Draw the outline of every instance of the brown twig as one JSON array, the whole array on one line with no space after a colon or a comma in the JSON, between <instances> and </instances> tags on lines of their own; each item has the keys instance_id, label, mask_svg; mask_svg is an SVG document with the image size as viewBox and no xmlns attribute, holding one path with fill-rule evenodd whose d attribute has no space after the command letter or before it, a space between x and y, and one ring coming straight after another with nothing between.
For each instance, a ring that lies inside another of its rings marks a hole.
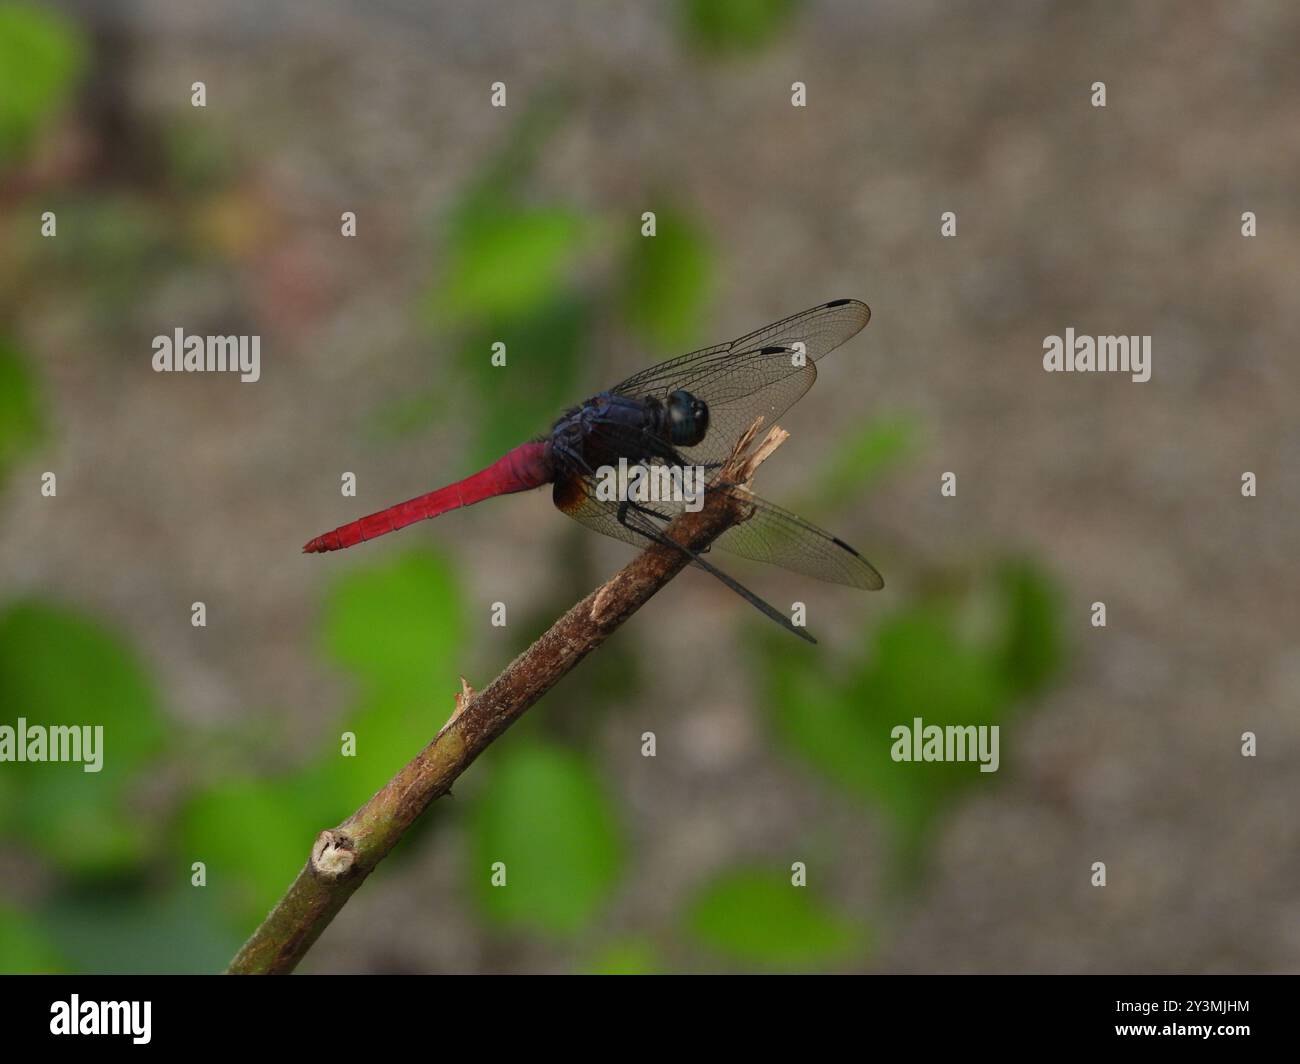
<instances>
[{"instance_id":1,"label":"brown twig","mask_svg":"<svg viewBox=\"0 0 1300 1064\"><path fill-rule=\"evenodd\" d=\"M338 827L321 832L312 847L308 861L282 898L231 961L229 974L286 974L292 971L344 904L432 801L446 793L477 756L543 695L689 563L686 553L656 544L645 551L601 587L574 606L481 692L475 693L463 678L453 714L434 739L361 808ZM700 552L727 528L748 518L740 496L727 492L707 492L703 509L683 514L666 530L675 541ZM759 446L749 449L762 422L760 417L743 436L715 481L747 487L757 468L789 435L775 426Z\"/></svg>"}]
</instances>

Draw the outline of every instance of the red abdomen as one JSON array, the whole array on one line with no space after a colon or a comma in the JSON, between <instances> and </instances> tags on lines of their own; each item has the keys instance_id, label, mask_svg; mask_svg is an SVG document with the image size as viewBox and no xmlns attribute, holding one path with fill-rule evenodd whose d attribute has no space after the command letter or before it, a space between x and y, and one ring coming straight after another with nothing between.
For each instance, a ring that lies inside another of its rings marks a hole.
<instances>
[{"instance_id":1,"label":"red abdomen","mask_svg":"<svg viewBox=\"0 0 1300 1064\"><path fill-rule=\"evenodd\" d=\"M554 474L547 444L543 442L530 442L515 448L488 467L456 483L377 512L314 538L303 547L303 552L312 553L342 549L449 511L476 503L490 497L537 488L552 481Z\"/></svg>"}]
</instances>

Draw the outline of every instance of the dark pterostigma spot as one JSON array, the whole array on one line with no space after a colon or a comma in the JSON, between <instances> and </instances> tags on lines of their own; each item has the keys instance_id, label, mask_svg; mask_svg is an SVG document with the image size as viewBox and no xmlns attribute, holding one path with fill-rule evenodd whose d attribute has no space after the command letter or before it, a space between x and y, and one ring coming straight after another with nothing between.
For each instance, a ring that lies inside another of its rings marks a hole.
<instances>
[{"instance_id":1,"label":"dark pterostigma spot","mask_svg":"<svg viewBox=\"0 0 1300 1064\"><path fill-rule=\"evenodd\" d=\"M853 547L837 537L832 536L832 539L834 543L857 557L863 557Z\"/></svg>"}]
</instances>

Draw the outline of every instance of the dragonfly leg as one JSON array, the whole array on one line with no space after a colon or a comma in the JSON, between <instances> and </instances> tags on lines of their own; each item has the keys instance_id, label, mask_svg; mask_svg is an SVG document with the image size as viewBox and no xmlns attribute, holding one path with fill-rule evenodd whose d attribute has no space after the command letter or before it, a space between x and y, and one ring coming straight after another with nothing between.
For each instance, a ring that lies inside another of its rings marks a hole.
<instances>
[{"instance_id":1,"label":"dragonfly leg","mask_svg":"<svg viewBox=\"0 0 1300 1064\"><path fill-rule=\"evenodd\" d=\"M553 441L552 445L554 452L560 460L588 475L594 475L594 472L581 454L570 445L557 439Z\"/></svg>"},{"instance_id":2,"label":"dragonfly leg","mask_svg":"<svg viewBox=\"0 0 1300 1064\"><path fill-rule=\"evenodd\" d=\"M680 551L687 555L693 563L708 572L768 617L790 632L811 643L816 644L816 639L804 629L797 627L782 613L729 576L702 558L699 553L674 540L648 522L643 526L633 521L628 515L634 513L643 521L649 516L663 518L652 510L624 499L617 511L619 523L629 530L654 542Z\"/></svg>"}]
</instances>

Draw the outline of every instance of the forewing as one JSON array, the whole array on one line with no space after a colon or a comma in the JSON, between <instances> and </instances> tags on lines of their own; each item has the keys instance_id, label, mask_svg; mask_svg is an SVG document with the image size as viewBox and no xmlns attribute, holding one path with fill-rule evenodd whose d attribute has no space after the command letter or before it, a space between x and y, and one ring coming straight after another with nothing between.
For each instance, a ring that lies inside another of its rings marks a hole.
<instances>
[{"instance_id":1,"label":"forewing","mask_svg":"<svg viewBox=\"0 0 1300 1064\"><path fill-rule=\"evenodd\" d=\"M694 462L715 467L729 454L731 447L757 416L763 416L768 428L810 388L816 377L815 361L859 332L869 321L870 309L857 300L837 300L794 315L724 344L715 345L648 368L610 389L615 393L664 401L672 391L683 388L710 405L710 426L705 440L696 448L682 449L682 454Z\"/></svg>"},{"instance_id":2,"label":"forewing","mask_svg":"<svg viewBox=\"0 0 1300 1064\"><path fill-rule=\"evenodd\" d=\"M735 397L749 382L733 379L727 364L739 355L771 347L791 347L802 342L808 359L813 362L857 334L870 320L870 309L858 300L836 300L790 316L731 341L706 348L654 365L630 377L610 390L619 394L664 396L677 387L699 392L707 388L705 399ZM779 361L790 367L789 359Z\"/></svg>"}]
</instances>

